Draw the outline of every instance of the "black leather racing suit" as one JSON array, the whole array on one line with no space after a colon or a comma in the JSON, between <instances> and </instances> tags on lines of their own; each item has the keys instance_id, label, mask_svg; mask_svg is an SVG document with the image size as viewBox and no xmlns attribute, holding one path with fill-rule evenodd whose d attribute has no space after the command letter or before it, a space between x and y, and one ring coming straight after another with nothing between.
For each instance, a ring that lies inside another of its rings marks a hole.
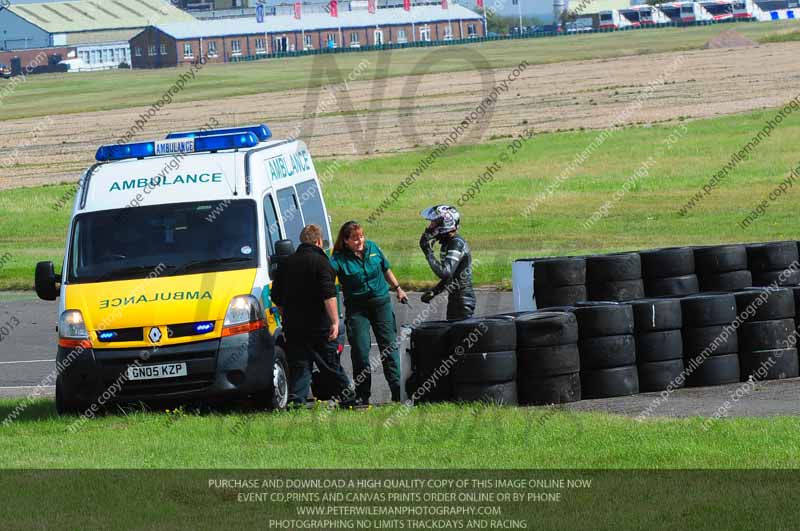
<instances>
[{"instance_id":1,"label":"black leather racing suit","mask_svg":"<svg viewBox=\"0 0 800 531\"><path fill-rule=\"evenodd\" d=\"M441 241L440 262L435 258L434 251L429 248L426 257L431 269L441 280L433 290L436 295L443 292L448 291L447 320L461 320L469 318L475 313L476 299L472 282L472 260L470 247L459 234Z\"/></svg>"}]
</instances>

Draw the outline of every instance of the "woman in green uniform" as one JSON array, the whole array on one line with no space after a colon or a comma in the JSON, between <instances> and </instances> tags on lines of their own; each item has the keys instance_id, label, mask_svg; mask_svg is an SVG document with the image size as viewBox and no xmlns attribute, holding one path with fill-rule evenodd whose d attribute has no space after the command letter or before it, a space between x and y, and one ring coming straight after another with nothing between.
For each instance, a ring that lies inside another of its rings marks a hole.
<instances>
[{"instance_id":1,"label":"woman in green uniform","mask_svg":"<svg viewBox=\"0 0 800 531\"><path fill-rule=\"evenodd\" d=\"M356 387L357 398L364 405L368 404L371 392L371 369L369 357L371 343L370 327L375 334L386 379L390 388L393 401L400 401L400 362L396 337L397 333L396 322L389 290L396 290L398 301L403 302L408 299L390 268L390 264L377 244L365 239L362 227L356 221L349 221L340 228L331 261L342 287L346 311L345 326L350 346L353 369L353 380Z\"/></svg>"}]
</instances>

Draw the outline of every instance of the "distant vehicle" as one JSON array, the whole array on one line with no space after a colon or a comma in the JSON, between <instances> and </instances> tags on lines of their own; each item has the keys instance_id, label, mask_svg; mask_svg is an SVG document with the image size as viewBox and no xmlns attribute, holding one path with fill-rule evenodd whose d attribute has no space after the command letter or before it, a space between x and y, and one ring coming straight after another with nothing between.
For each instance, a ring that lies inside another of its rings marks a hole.
<instances>
[{"instance_id":1,"label":"distant vehicle","mask_svg":"<svg viewBox=\"0 0 800 531\"><path fill-rule=\"evenodd\" d=\"M10 79L12 75L12 71L11 70L8 66L4 64L0 64L0 77L4 78L5 79Z\"/></svg>"},{"instance_id":2,"label":"distant vehicle","mask_svg":"<svg viewBox=\"0 0 800 531\"><path fill-rule=\"evenodd\" d=\"M568 22L564 24L563 29L567 34L574 34L593 31L592 18L583 18L577 20L574 22ZM586 21L588 21L588 26L586 22Z\"/></svg>"},{"instance_id":3,"label":"distant vehicle","mask_svg":"<svg viewBox=\"0 0 800 531\"><path fill-rule=\"evenodd\" d=\"M491 38L495 38L499 36L499 34L495 32L488 32L487 35L487 37Z\"/></svg>"},{"instance_id":4,"label":"distant vehicle","mask_svg":"<svg viewBox=\"0 0 800 531\"><path fill-rule=\"evenodd\" d=\"M632 26L631 22L620 14L618 10L599 11L599 29L604 30L616 30L626 28Z\"/></svg>"},{"instance_id":5,"label":"distant vehicle","mask_svg":"<svg viewBox=\"0 0 800 531\"><path fill-rule=\"evenodd\" d=\"M575 19L575 24L578 32L592 32L594 28L593 29L594 22L591 17L583 17Z\"/></svg>"}]
</instances>

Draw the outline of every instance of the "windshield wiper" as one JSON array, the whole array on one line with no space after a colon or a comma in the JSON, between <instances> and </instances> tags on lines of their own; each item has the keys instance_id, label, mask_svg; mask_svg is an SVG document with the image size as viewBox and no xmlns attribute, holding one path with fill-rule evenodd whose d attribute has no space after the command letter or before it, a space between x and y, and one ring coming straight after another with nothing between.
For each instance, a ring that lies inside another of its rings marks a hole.
<instances>
[{"instance_id":1,"label":"windshield wiper","mask_svg":"<svg viewBox=\"0 0 800 531\"><path fill-rule=\"evenodd\" d=\"M158 265L131 266L113 270L105 273L97 277L96 282L113 279L119 276L123 276L140 273L147 273L159 271L163 271L165 269L171 269L177 267L173 265L156 264Z\"/></svg>"},{"instance_id":2,"label":"windshield wiper","mask_svg":"<svg viewBox=\"0 0 800 531\"><path fill-rule=\"evenodd\" d=\"M191 261L183 265L178 267L173 271L171 272L171 276L175 276L192 270L219 265L242 262L249 262L253 259L242 257L228 257L226 258L220 258L204 260L199 260Z\"/></svg>"}]
</instances>

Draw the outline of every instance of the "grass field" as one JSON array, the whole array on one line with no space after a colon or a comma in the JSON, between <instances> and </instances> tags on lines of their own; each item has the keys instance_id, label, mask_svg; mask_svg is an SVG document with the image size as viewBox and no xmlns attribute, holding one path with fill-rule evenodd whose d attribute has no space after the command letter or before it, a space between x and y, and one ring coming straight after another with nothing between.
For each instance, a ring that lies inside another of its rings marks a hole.
<instances>
[{"instance_id":1,"label":"grass field","mask_svg":"<svg viewBox=\"0 0 800 531\"><path fill-rule=\"evenodd\" d=\"M361 80L407 75L514 66L524 60L532 64L603 58L701 48L709 39L723 31L733 29L756 41L798 28L798 21L778 21L773 23L723 24L708 26L635 31L494 42L463 46L410 49L387 52L369 52L268 60L252 63L208 65L174 99L179 102L205 100L333 84L347 78L354 71ZM153 70L119 71L33 76L2 100L0 120L151 105L160 98L188 67ZM475 53L476 60L465 61L463 53L449 53L458 47ZM364 61L368 62L366 69L357 66ZM384 70L382 65L388 60L388 67Z\"/></svg>"},{"instance_id":2,"label":"grass field","mask_svg":"<svg viewBox=\"0 0 800 531\"><path fill-rule=\"evenodd\" d=\"M509 286L512 259L520 257L575 254L695 244L796 239L800 231L795 187L769 205L765 215L743 230L737 224L800 163L796 140L800 134L800 113L789 116L764 143L686 217L677 212L701 186L775 114L772 110L750 114L618 130L529 217L522 213L575 156L596 138L598 131L581 131L533 136L463 208L463 231L480 263L476 268L476 283ZM425 207L438 202L455 203L475 180L505 152L510 138L481 145L452 148L372 224L366 223L367 237L382 245L404 285L419 287L433 283L417 243L424 224L418 213ZM51 207L70 186L64 185L7 190L0 195L0 258L0 264L0 289L31 289L35 261L49 259L60 264L70 207L55 211ZM397 155L343 162L323 191L335 226L347 219L365 220L427 152L411 152ZM614 196L651 155L654 162L617 202ZM583 226L606 201L612 201L607 215L588 228ZM662 142L671 134L681 136L668 150ZM319 163L320 174L333 161Z\"/></svg>"},{"instance_id":3,"label":"grass field","mask_svg":"<svg viewBox=\"0 0 800 531\"><path fill-rule=\"evenodd\" d=\"M0 429L0 468L446 468L657 469L800 468L800 442L796 436L800 419L792 417L725 419L704 432L701 418L649 420L641 423L629 418L596 413L580 413L544 408L505 408L492 406L434 405L416 407L404 416L398 406L387 406L364 411L332 411L319 409L280 413L145 413L113 414L80 424L74 431L69 428L77 419L55 417L52 401L41 399L24 412L20 419ZM0 419L4 419L17 402L0 400Z\"/></svg>"}]
</instances>

